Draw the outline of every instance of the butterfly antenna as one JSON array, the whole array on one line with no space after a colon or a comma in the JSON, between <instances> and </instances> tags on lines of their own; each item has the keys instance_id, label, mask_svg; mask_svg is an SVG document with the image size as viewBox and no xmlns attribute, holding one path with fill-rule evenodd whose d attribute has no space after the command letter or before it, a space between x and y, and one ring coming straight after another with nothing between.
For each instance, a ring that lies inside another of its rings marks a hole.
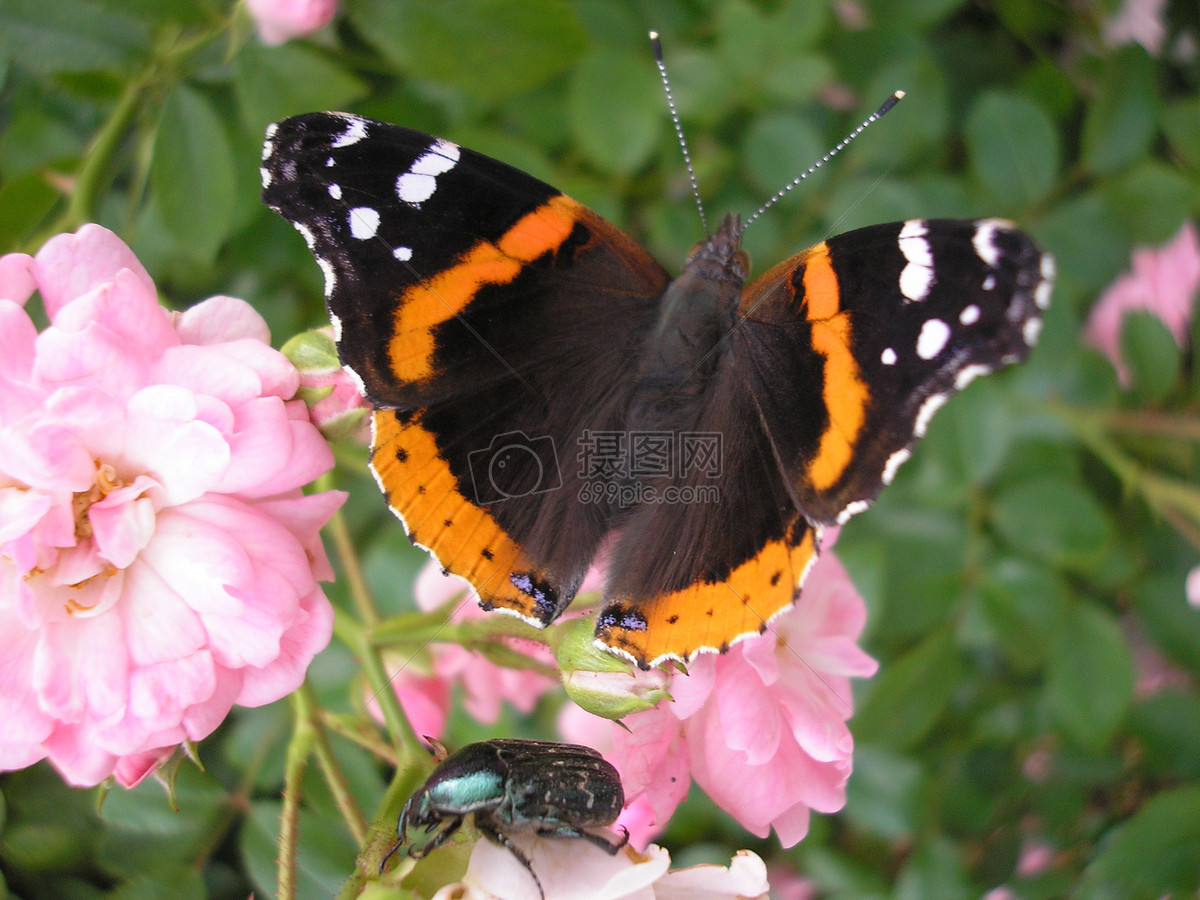
<instances>
[{"instance_id":1,"label":"butterfly antenna","mask_svg":"<svg viewBox=\"0 0 1200 900\"><path fill-rule=\"evenodd\" d=\"M882 105L839 143L825 154L821 159L770 198L754 213L746 220L741 229L742 234L757 219L779 200L841 151L870 125L889 111L905 95L904 91L898 90L893 93Z\"/></svg>"},{"instance_id":2,"label":"butterfly antenna","mask_svg":"<svg viewBox=\"0 0 1200 900\"><path fill-rule=\"evenodd\" d=\"M677 111L672 92L664 59L661 41L657 31L649 31L655 62L658 68L666 96L670 113L684 160L706 237L710 236L705 210L701 198L688 147Z\"/></svg>"}]
</instances>

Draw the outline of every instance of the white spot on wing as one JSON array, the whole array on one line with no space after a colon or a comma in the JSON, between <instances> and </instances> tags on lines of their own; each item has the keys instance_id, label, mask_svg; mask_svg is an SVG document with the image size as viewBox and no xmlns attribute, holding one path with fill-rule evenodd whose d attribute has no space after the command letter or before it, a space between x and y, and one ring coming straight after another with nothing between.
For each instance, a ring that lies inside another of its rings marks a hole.
<instances>
[{"instance_id":1,"label":"white spot on wing","mask_svg":"<svg viewBox=\"0 0 1200 900\"><path fill-rule=\"evenodd\" d=\"M348 220L352 236L360 240L365 240L375 236L380 222L379 212L369 207L358 207L350 210Z\"/></svg>"},{"instance_id":2,"label":"white spot on wing","mask_svg":"<svg viewBox=\"0 0 1200 900\"><path fill-rule=\"evenodd\" d=\"M850 502L837 516L836 520L839 525L845 524L851 517L866 510L870 505L867 501L861 500Z\"/></svg>"},{"instance_id":3,"label":"white spot on wing","mask_svg":"<svg viewBox=\"0 0 1200 900\"><path fill-rule=\"evenodd\" d=\"M328 192L330 197L336 200L340 200L342 197L342 191L341 186L335 183L331 183L328 187Z\"/></svg>"},{"instance_id":4,"label":"white spot on wing","mask_svg":"<svg viewBox=\"0 0 1200 900\"><path fill-rule=\"evenodd\" d=\"M318 264L324 275L325 286L324 293L327 299L331 297L336 287L336 275L332 266L328 261L320 257L315 257Z\"/></svg>"},{"instance_id":5,"label":"white spot on wing","mask_svg":"<svg viewBox=\"0 0 1200 900\"><path fill-rule=\"evenodd\" d=\"M896 352L893 348L889 347L883 350L880 358L882 365L893 366L897 361L897 356Z\"/></svg>"},{"instance_id":6,"label":"white spot on wing","mask_svg":"<svg viewBox=\"0 0 1200 900\"><path fill-rule=\"evenodd\" d=\"M977 377L988 374L992 371L990 367L977 364L964 367L957 375L955 379L955 388L960 391L973 381Z\"/></svg>"},{"instance_id":7,"label":"white spot on wing","mask_svg":"<svg viewBox=\"0 0 1200 900\"><path fill-rule=\"evenodd\" d=\"M902 295L907 299L914 302L924 300L928 295L934 281L934 273L932 268L923 267L911 262L905 266L900 276L899 284Z\"/></svg>"},{"instance_id":8,"label":"white spot on wing","mask_svg":"<svg viewBox=\"0 0 1200 900\"><path fill-rule=\"evenodd\" d=\"M302 236L309 250L312 251L315 246L316 240L315 236L310 229L300 223L293 223L295 228Z\"/></svg>"},{"instance_id":9,"label":"white spot on wing","mask_svg":"<svg viewBox=\"0 0 1200 900\"><path fill-rule=\"evenodd\" d=\"M461 151L458 146L450 142L438 139L432 147L416 159L407 172L398 177L396 187L396 191L400 200L411 205L418 205L429 198L436 189L436 177L454 168L460 158Z\"/></svg>"},{"instance_id":10,"label":"white spot on wing","mask_svg":"<svg viewBox=\"0 0 1200 900\"><path fill-rule=\"evenodd\" d=\"M413 252L411 248L406 246L398 246L393 251L393 256L398 260L402 262L412 260Z\"/></svg>"},{"instance_id":11,"label":"white spot on wing","mask_svg":"<svg viewBox=\"0 0 1200 900\"><path fill-rule=\"evenodd\" d=\"M886 462L882 475L882 482L887 485L891 483L899 467L911 458L911 450L904 448L893 453Z\"/></svg>"},{"instance_id":12,"label":"white spot on wing","mask_svg":"<svg viewBox=\"0 0 1200 900\"><path fill-rule=\"evenodd\" d=\"M1036 345L1040 336L1042 325L1041 319L1035 318L1031 318L1024 323L1022 331L1023 338L1028 346L1032 347Z\"/></svg>"},{"instance_id":13,"label":"white spot on wing","mask_svg":"<svg viewBox=\"0 0 1200 900\"><path fill-rule=\"evenodd\" d=\"M946 323L939 319L929 319L923 325L919 334L916 347L918 356L923 359L930 360L937 356L945 347L951 335L951 329Z\"/></svg>"},{"instance_id":14,"label":"white spot on wing","mask_svg":"<svg viewBox=\"0 0 1200 900\"><path fill-rule=\"evenodd\" d=\"M928 425L933 416L946 402L948 398L948 394L934 394L926 399L919 410L914 425L914 435L919 438L925 435Z\"/></svg>"},{"instance_id":15,"label":"white spot on wing","mask_svg":"<svg viewBox=\"0 0 1200 900\"><path fill-rule=\"evenodd\" d=\"M350 146L364 139L367 135L367 124L364 119L349 116L345 118L349 124L346 130L329 145L335 149Z\"/></svg>"},{"instance_id":16,"label":"white spot on wing","mask_svg":"<svg viewBox=\"0 0 1200 900\"><path fill-rule=\"evenodd\" d=\"M452 169L460 159L461 151L458 146L448 141L439 139L431 148L419 157L410 167L410 171L415 174L440 175Z\"/></svg>"},{"instance_id":17,"label":"white spot on wing","mask_svg":"<svg viewBox=\"0 0 1200 900\"><path fill-rule=\"evenodd\" d=\"M919 301L926 298L934 282L934 262L931 249L926 237L928 229L924 220L915 219L905 222L899 234L898 245L907 262L899 280L900 290L904 297L911 301Z\"/></svg>"},{"instance_id":18,"label":"white spot on wing","mask_svg":"<svg viewBox=\"0 0 1200 900\"><path fill-rule=\"evenodd\" d=\"M961 311L959 318L960 323L964 325L971 325L977 322L980 317L980 310L978 306L974 304L970 304Z\"/></svg>"},{"instance_id":19,"label":"white spot on wing","mask_svg":"<svg viewBox=\"0 0 1200 900\"><path fill-rule=\"evenodd\" d=\"M1048 254L1043 254L1040 265L1040 273L1043 279L1035 291L1035 302L1039 309L1049 308L1053 283L1056 273L1056 265L1052 256Z\"/></svg>"},{"instance_id":20,"label":"white spot on wing","mask_svg":"<svg viewBox=\"0 0 1200 900\"><path fill-rule=\"evenodd\" d=\"M976 229L972 241L973 246L978 257L990 268L997 268L1000 258L1000 251L995 242L995 237L998 231L1007 230L1011 227L1005 220L996 219L987 219L976 222Z\"/></svg>"},{"instance_id":21,"label":"white spot on wing","mask_svg":"<svg viewBox=\"0 0 1200 900\"><path fill-rule=\"evenodd\" d=\"M270 186L272 178L270 171L265 167L260 167L260 173L263 190Z\"/></svg>"},{"instance_id":22,"label":"white spot on wing","mask_svg":"<svg viewBox=\"0 0 1200 900\"><path fill-rule=\"evenodd\" d=\"M400 200L411 205L418 205L428 199L434 192L436 188L436 180L433 176L409 173L405 173L398 177L396 188L397 195Z\"/></svg>"}]
</instances>

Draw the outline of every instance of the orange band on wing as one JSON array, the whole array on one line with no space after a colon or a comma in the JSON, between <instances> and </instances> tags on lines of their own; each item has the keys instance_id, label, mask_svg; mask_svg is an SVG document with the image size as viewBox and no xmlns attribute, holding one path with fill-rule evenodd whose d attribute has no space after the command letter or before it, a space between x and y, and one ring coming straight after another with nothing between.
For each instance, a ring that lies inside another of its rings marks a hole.
<instances>
[{"instance_id":1,"label":"orange band on wing","mask_svg":"<svg viewBox=\"0 0 1200 900\"><path fill-rule=\"evenodd\" d=\"M815 556L814 530L804 525L805 532L794 547L784 540L770 540L759 553L739 566L725 579L714 583L700 582L682 590L636 603L635 610L645 618L645 630L612 626L596 634L603 643L633 657L641 666L655 665L666 658L688 660L702 650L725 652L733 640L763 632L769 620L794 602L797 590Z\"/></svg>"},{"instance_id":2,"label":"orange band on wing","mask_svg":"<svg viewBox=\"0 0 1200 900\"><path fill-rule=\"evenodd\" d=\"M410 539L429 549L445 569L470 581L484 602L509 609L532 621L541 619L532 598L515 587L509 577L514 571L529 572L533 570L517 545L489 513L460 492L456 478L440 453L433 434L420 425L420 414L403 424L394 410L377 410L373 416L372 468L391 508L404 519Z\"/></svg>"},{"instance_id":3,"label":"orange band on wing","mask_svg":"<svg viewBox=\"0 0 1200 900\"><path fill-rule=\"evenodd\" d=\"M408 289L398 300L392 339L389 344L389 358L393 373L403 381L420 381L432 376L436 327L462 312L483 286L509 283L517 277L525 264L561 246L577 223L582 207L566 196L558 195L520 219L495 243L483 240L470 249L454 266Z\"/></svg>"},{"instance_id":4,"label":"orange band on wing","mask_svg":"<svg viewBox=\"0 0 1200 900\"><path fill-rule=\"evenodd\" d=\"M805 257L803 277L806 316L811 324L813 349L824 357L823 401L830 420L821 437L818 449L808 466L808 476L816 490L826 490L836 483L852 460L859 433L864 424L870 393L851 350L853 337L849 313L841 310L839 285L829 257L827 245L823 243L813 247Z\"/></svg>"}]
</instances>

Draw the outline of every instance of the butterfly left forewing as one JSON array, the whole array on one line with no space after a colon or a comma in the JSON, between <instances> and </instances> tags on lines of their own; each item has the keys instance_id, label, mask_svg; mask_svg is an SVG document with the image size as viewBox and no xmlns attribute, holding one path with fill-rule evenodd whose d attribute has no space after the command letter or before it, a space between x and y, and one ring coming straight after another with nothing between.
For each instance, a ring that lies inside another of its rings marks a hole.
<instances>
[{"instance_id":1,"label":"butterfly left forewing","mask_svg":"<svg viewBox=\"0 0 1200 900\"><path fill-rule=\"evenodd\" d=\"M550 622L565 609L609 525L607 507L579 502L576 456L582 434L620 428L631 382L629 367L654 319L668 275L642 248L596 214L535 177L443 139L353 115L314 112L271 126L263 152L264 201L300 230L326 277L326 295L342 360L375 408L372 467L391 508L403 519L410 539L432 551L445 569L471 581L485 606L506 609L540 625Z\"/></svg>"},{"instance_id":2,"label":"butterfly left forewing","mask_svg":"<svg viewBox=\"0 0 1200 900\"><path fill-rule=\"evenodd\" d=\"M840 523L868 506L909 456L937 409L972 379L1024 359L1036 341L1052 284L1053 264L1022 231L1002 220L913 220L859 229L834 237L773 268L744 289L739 309L744 320L730 340L798 509L813 523Z\"/></svg>"}]
</instances>

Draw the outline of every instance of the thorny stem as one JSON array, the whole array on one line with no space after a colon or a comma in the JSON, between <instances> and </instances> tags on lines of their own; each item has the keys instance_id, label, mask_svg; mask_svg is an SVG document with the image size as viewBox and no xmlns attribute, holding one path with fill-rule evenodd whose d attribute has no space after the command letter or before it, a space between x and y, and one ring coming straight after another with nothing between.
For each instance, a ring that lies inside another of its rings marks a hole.
<instances>
[{"instance_id":1,"label":"thorny stem","mask_svg":"<svg viewBox=\"0 0 1200 900\"><path fill-rule=\"evenodd\" d=\"M356 842L361 846L367 839L367 830L364 817L334 756L319 713L319 706L310 686L306 681L296 693L297 716L304 716L308 726L314 733L312 748L335 802Z\"/></svg>"},{"instance_id":2,"label":"thorny stem","mask_svg":"<svg viewBox=\"0 0 1200 900\"><path fill-rule=\"evenodd\" d=\"M315 739L315 730L312 726L310 717L304 708L307 704L307 699L302 697L302 691L292 693L291 703L296 714L296 723L287 749L277 868L277 887L279 900L295 900L296 894L295 874L297 857L301 787L309 755Z\"/></svg>"}]
</instances>

